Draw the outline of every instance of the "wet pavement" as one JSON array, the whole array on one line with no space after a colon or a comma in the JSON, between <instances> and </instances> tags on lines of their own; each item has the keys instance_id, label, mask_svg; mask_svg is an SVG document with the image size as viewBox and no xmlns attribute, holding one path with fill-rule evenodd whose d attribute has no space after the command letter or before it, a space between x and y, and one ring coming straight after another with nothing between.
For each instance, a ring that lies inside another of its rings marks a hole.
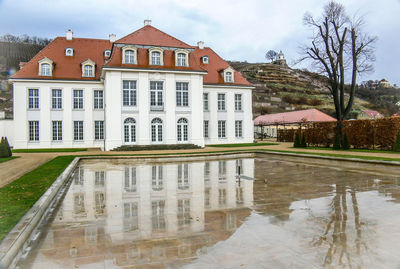
<instances>
[{"instance_id":1,"label":"wet pavement","mask_svg":"<svg viewBox=\"0 0 400 269\"><path fill-rule=\"evenodd\" d=\"M398 250L400 246L400 181L399 170L394 167L365 166L356 163L308 160L292 157L278 157L261 154L253 157L195 160L184 162L160 160L84 160L73 175L68 191L55 212L41 228L41 233L29 253L18 262L19 268L264 268L400 268ZM236 176L239 165L241 173L257 180L238 180Z\"/></svg>"}]
</instances>

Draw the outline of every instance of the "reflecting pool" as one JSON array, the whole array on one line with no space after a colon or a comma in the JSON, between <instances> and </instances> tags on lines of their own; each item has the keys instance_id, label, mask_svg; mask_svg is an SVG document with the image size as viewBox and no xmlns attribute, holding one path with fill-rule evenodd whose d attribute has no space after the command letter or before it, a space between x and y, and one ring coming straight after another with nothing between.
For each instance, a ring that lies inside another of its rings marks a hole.
<instances>
[{"instance_id":1,"label":"reflecting pool","mask_svg":"<svg viewBox=\"0 0 400 269\"><path fill-rule=\"evenodd\" d=\"M71 178L69 189L55 211L42 226L40 235L29 253L19 261L19 268L363 268L400 268L398 250L400 246L400 178L396 169L377 168L322 161L311 161L295 158L264 155L239 155L223 157L143 160L125 159L99 159L82 161ZM244 175L257 180L239 180L236 176L239 170Z\"/></svg>"}]
</instances>

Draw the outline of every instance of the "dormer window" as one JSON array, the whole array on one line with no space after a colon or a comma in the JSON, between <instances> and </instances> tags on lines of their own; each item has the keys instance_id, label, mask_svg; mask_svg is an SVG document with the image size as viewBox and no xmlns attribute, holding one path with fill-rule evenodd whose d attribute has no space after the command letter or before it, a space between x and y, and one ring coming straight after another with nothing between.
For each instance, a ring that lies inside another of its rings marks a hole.
<instances>
[{"instance_id":1,"label":"dormer window","mask_svg":"<svg viewBox=\"0 0 400 269\"><path fill-rule=\"evenodd\" d=\"M42 76L52 76L53 66L53 61L46 57L44 57L44 58L39 61L38 60L39 68L39 75Z\"/></svg>"},{"instance_id":2,"label":"dormer window","mask_svg":"<svg viewBox=\"0 0 400 269\"><path fill-rule=\"evenodd\" d=\"M233 82L232 73L233 72L226 72L225 77L225 82Z\"/></svg>"},{"instance_id":3,"label":"dormer window","mask_svg":"<svg viewBox=\"0 0 400 269\"><path fill-rule=\"evenodd\" d=\"M127 64L133 64L134 62L134 51L130 50L126 50L124 56L126 65Z\"/></svg>"},{"instance_id":4,"label":"dormer window","mask_svg":"<svg viewBox=\"0 0 400 269\"><path fill-rule=\"evenodd\" d=\"M175 52L175 65L178 66L188 66L188 60L189 52L186 50L181 49L177 49Z\"/></svg>"},{"instance_id":5,"label":"dormer window","mask_svg":"<svg viewBox=\"0 0 400 269\"><path fill-rule=\"evenodd\" d=\"M42 63L44 64L41 64L41 75L44 76L50 76L51 74L50 64L46 63Z\"/></svg>"},{"instance_id":6,"label":"dormer window","mask_svg":"<svg viewBox=\"0 0 400 269\"><path fill-rule=\"evenodd\" d=\"M111 55L111 50L105 50L104 53L104 57L110 57Z\"/></svg>"},{"instance_id":7,"label":"dormer window","mask_svg":"<svg viewBox=\"0 0 400 269\"><path fill-rule=\"evenodd\" d=\"M126 46L122 48L122 63L125 64L137 64L137 48L134 46Z\"/></svg>"},{"instance_id":8,"label":"dormer window","mask_svg":"<svg viewBox=\"0 0 400 269\"><path fill-rule=\"evenodd\" d=\"M157 51L153 52L152 53L152 65L160 65L161 63L161 53Z\"/></svg>"},{"instance_id":9,"label":"dormer window","mask_svg":"<svg viewBox=\"0 0 400 269\"><path fill-rule=\"evenodd\" d=\"M209 57L207 56L203 56L202 59L202 63L204 64L208 64L209 62Z\"/></svg>"},{"instance_id":10,"label":"dormer window","mask_svg":"<svg viewBox=\"0 0 400 269\"><path fill-rule=\"evenodd\" d=\"M234 81L234 70L230 67L229 67L224 70L223 69L222 75L224 79L224 82L227 83L233 83Z\"/></svg>"},{"instance_id":11,"label":"dormer window","mask_svg":"<svg viewBox=\"0 0 400 269\"><path fill-rule=\"evenodd\" d=\"M91 65L84 65L84 77L93 77L93 66Z\"/></svg>"},{"instance_id":12,"label":"dormer window","mask_svg":"<svg viewBox=\"0 0 400 269\"><path fill-rule=\"evenodd\" d=\"M160 48L152 48L150 49L149 50L149 63L152 65L162 65L164 64L163 59L163 50Z\"/></svg>"},{"instance_id":13,"label":"dormer window","mask_svg":"<svg viewBox=\"0 0 400 269\"><path fill-rule=\"evenodd\" d=\"M95 62L93 62L93 61L89 59L82 63L82 77L94 77L95 75Z\"/></svg>"},{"instance_id":14,"label":"dormer window","mask_svg":"<svg viewBox=\"0 0 400 269\"><path fill-rule=\"evenodd\" d=\"M72 48L66 48L65 53L66 56L73 56L74 54L74 49Z\"/></svg>"}]
</instances>

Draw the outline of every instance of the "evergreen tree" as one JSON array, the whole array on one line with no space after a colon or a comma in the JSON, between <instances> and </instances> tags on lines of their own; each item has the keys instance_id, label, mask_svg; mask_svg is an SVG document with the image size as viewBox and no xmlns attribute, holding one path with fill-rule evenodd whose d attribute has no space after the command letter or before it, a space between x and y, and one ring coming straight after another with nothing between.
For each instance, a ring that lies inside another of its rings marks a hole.
<instances>
[{"instance_id":1,"label":"evergreen tree","mask_svg":"<svg viewBox=\"0 0 400 269\"><path fill-rule=\"evenodd\" d=\"M335 134L333 148L335 150L339 150L341 147L340 138L338 134Z\"/></svg>"},{"instance_id":2,"label":"evergreen tree","mask_svg":"<svg viewBox=\"0 0 400 269\"><path fill-rule=\"evenodd\" d=\"M5 137L4 141L6 149L7 149L8 157L11 157L12 156L12 152L9 144L8 141L7 137Z\"/></svg>"},{"instance_id":3,"label":"evergreen tree","mask_svg":"<svg viewBox=\"0 0 400 269\"><path fill-rule=\"evenodd\" d=\"M395 142L393 146L393 151L396 152L400 152L400 130L397 135L396 141Z\"/></svg>"},{"instance_id":4,"label":"evergreen tree","mask_svg":"<svg viewBox=\"0 0 400 269\"><path fill-rule=\"evenodd\" d=\"M306 140L305 133L303 133L301 143L301 147L306 148L307 146Z\"/></svg>"},{"instance_id":5,"label":"evergreen tree","mask_svg":"<svg viewBox=\"0 0 400 269\"><path fill-rule=\"evenodd\" d=\"M6 148L5 143L4 137L2 137L0 143L0 158L3 158L8 157L8 153Z\"/></svg>"},{"instance_id":6,"label":"evergreen tree","mask_svg":"<svg viewBox=\"0 0 400 269\"><path fill-rule=\"evenodd\" d=\"M350 149L350 145L347 135L347 133L344 133L344 135L342 143L342 148L343 150L347 150Z\"/></svg>"},{"instance_id":7,"label":"evergreen tree","mask_svg":"<svg viewBox=\"0 0 400 269\"><path fill-rule=\"evenodd\" d=\"M301 146L300 143L300 137L299 132L296 132L295 134L294 147L297 148Z\"/></svg>"}]
</instances>

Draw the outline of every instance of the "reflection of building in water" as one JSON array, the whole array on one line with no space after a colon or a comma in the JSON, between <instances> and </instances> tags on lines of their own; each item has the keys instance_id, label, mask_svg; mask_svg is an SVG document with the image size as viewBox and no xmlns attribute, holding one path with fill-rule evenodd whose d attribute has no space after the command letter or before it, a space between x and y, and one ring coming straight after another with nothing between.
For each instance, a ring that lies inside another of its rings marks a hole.
<instances>
[{"instance_id":1,"label":"reflection of building in water","mask_svg":"<svg viewBox=\"0 0 400 269\"><path fill-rule=\"evenodd\" d=\"M253 198L253 182L245 180L238 182L236 174L240 165L241 174L254 177L254 159L233 160L232 159L204 162L170 163L165 164L157 163L135 165L131 163L124 165L113 165L111 169L99 170L97 164L83 163L75 172L72 183L55 220L52 225L78 224L87 223L82 226L78 225L70 231L72 237L66 238L56 231L52 236L53 243L58 244L61 239L67 247L76 247L78 252L88 248L89 243L99 248L109 247L116 265L122 266L131 264L164 261L172 261L178 257L194 257L197 251L204 251L204 247L210 246L229 237L249 214ZM78 240L82 229L85 235L85 242Z\"/></svg>"}]
</instances>

